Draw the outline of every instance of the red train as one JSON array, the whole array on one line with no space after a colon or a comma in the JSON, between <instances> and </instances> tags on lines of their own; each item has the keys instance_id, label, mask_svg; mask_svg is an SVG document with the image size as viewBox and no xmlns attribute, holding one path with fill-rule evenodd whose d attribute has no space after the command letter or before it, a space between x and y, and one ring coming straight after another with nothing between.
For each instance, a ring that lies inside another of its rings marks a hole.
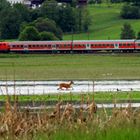
<instances>
[{"instance_id":1,"label":"red train","mask_svg":"<svg viewBox=\"0 0 140 140\"><path fill-rule=\"evenodd\" d=\"M26 41L8 42L0 42L0 52L7 52L26 53L39 53L37 52L44 53L91 53L99 51L103 51L118 52L136 52L140 51L140 40L82 40L80 41Z\"/></svg>"}]
</instances>

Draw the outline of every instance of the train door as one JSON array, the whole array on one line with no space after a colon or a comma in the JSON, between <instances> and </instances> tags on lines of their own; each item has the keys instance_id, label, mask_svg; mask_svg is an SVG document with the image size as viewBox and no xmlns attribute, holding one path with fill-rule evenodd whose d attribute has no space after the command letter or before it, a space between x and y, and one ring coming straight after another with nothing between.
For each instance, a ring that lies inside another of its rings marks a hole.
<instances>
[{"instance_id":1,"label":"train door","mask_svg":"<svg viewBox=\"0 0 140 140\"><path fill-rule=\"evenodd\" d=\"M23 47L25 53L28 53L29 49L28 51L28 44L24 44Z\"/></svg>"},{"instance_id":2,"label":"train door","mask_svg":"<svg viewBox=\"0 0 140 140\"><path fill-rule=\"evenodd\" d=\"M86 50L90 50L91 49L91 45L90 44L86 44Z\"/></svg>"},{"instance_id":3,"label":"train door","mask_svg":"<svg viewBox=\"0 0 140 140\"><path fill-rule=\"evenodd\" d=\"M52 53L57 53L57 51L56 44L52 44Z\"/></svg>"},{"instance_id":4,"label":"train door","mask_svg":"<svg viewBox=\"0 0 140 140\"><path fill-rule=\"evenodd\" d=\"M91 44L86 44L86 53L90 53L91 51Z\"/></svg>"},{"instance_id":5,"label":"train door","mask_svg":"<svg viewBox=\"0 0 140 140\"><path fill-rule=\"evenodd\" d=\"M119 43L115 43L114 46L115 49L119 49Z\"/></svg>"}]
</instances>

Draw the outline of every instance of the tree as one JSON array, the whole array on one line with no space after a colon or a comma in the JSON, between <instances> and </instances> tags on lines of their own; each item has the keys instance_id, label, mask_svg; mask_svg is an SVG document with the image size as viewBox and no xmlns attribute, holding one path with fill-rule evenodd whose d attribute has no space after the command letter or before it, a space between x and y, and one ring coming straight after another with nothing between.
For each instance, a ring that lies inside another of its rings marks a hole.
<instances>
[{"instance_id":1,"label":"tree","mask_svg":"<svg viewBox=\"0 0 140 140\"><path fill-rule=\"evenodd\" d=\"M38 33L43 32L45 31L46 32L52 32L56 37L57 38L60 40L62 39L62 30L56 25L55 21L51 20L47 18L38 18L38 19L30 23L24 23L21 25L20 32L22 32L26 27L27 26L33 26L40 32Z\"/></svg>"},{"instance_id":2,"label":"tree","mask_svg":"<svg viewBox=\"0 0 140 140\"><path fill-rule=\"evenodd\" d=\"M17 3L13 5L13 9L15 9L20 15L23 23L24 22L27 21L25 22L30 22L31 20L30 10L26 5L19 3Z\"/></svg>"},{"instance_id":3,"label":"tree","mask_svg":"<svg viewBox=\"0 0 140 140\"><path fill-rule=\"evenodd\" d=\"M4 10L0 13L3 15L7 15L2 17L4 18L1 18L1 25L0 23L1 27L1 38L4 39L10 39L17 38L19 34L20 25L22 20L20 14L14 9L10 9L8 10Z\"/></svg>"},{"instance_id":4,"label":"tree","mask_svg":"<svg viewBox=\"0 0 140 140\"><path fill-rule=\"evenodd\" d=\"M61 7L59 10L58 17L59 17L57 21L57 23L61 28L63 31L63 32L67 32L76 31L77 29L77 23L78 25L77 20L77 18L80 18L75 16L78 16L76 15L77 13L76 9L70 6L71 5L66 5L65 7Z\"/></svg>"},{"instance_id":5,"label":"tree","mask_svg":"<svg viewBox=\"0 0 140 140\"><path fill-rule=\"evenodd\" d=\"M140 6L140 0L123 0L123 1L128 3L132 3L133 5Z\"/></svg>"},{"instance_id":6,"label":"tree","mask_svg":"<svg viewBox=\"0 0 140 140\"><path fill-rule=\"evenodd\" d=\"M58 38L51 32L42 32L38 35L40 35L40 40L44 41L49 40L58 40Z\"/></svg>"},{"instance_id":7,"label":"tree","mask_svg":"<svg viewBox=\"0 0 140 140\"><path fill-rule=\"evenodd\" d=\"M120 38L123 39L134 39L135 37L135 33L130 24L126 23L122 26L124 27L121 29L121 33Z\"/></svg>"},{"instance_id":8,"label":"tree","mask_svg":"<svg viewBox=\"0 0 140 140\"><path fill-rule=\"evenodd\" d=\"M0 0L0 38L2 38L1 35L2 33L3 35L2 31L3 17L5 17L5 15L7 15L11 10L12 9L10 3L6 0Z\"/></svg>"},{"instance_id":9,"label":"tree","mask_svg":"<svg viewBox=\"0 0 140 140\"><path fill-rule=\"evenodd\" d=\"M127 19L138 19L140 16L140 12L139 7L130 5L131 4L125 4L122 8L121 13L121 17Z\"/></svg>"},{"instance_id":10,"label":"tree","mask_svg":"<svg viewBox=\"0 0 140 140\"><path fill-rule=\"evenodd\" d=\"M11 7L10 3L6 0L0 0L0 12L1 14L2 10L9 9L9 7Z\"/></svg>"},{"instance_id":11,"label":"tree","mask_svg":"<svg viewBox=\"0 0 140 140\"><path fill-rule=\"evenodd\" d=\"M55 21L51 20L47 18L39 18L32 23L38 30L40 32L46 31L47 32L52 32L55 36L61 40L62 38L62 31L59 26L56 25Z\"/></svg>"},{"instance_id":12,"label":"tree","mask_svg":"<svg viewBox=\"0 0 140 140\"><path fill-rule=\"evenodd\" d=\"M19 40L21 40L24 41L22 40L27 41L25 40L30 41L35 41L40 40L39 33L37 29L35 27L31 26L26 26L28 27L24 27L26 28L21 32L19 36Z\"/></svg>"},{"instance_id":13,"label":"tree","mask_svg":"<svg viewBox=\"0 0 140 140\"><path fill-rule=\"evenodd\" d=\"M137 39L140 39L140 30L137 35Z\"/></svg>"},{"instance_id":14,"label":"tree","mask_svg":"<svg viewBox=\"0 0 140 140\"><path fill-rule=\"evenodd\" d=\"M58 3L54 0L46 0L41 6L39 10L40 10L40 16L45 17L46 17L55 21L57 21L58 17L58 13L57 15L59 7Z\"/></svg>"}]
</instances>

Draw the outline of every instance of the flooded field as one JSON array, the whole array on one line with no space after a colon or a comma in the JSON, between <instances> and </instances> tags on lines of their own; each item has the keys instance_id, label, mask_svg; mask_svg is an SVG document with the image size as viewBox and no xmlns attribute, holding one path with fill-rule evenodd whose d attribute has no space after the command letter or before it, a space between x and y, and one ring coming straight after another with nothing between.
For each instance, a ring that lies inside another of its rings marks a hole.
<instances>
[{"instance_id":1,"label":"flooded field","mask_svg":"<svg viewBox=\"0 0 140 140\"><path fill-rule=\"evenodd\" d=\"M103 92L107 92L125 91L140 91L140 81L138 80L130 80L132 81L126 80L119 81L115 80L112 80L108 81L74 81L74 84L71 86L74 87L67 90L66 89L60 90L58 90L58 85L63 82L68 83L70 82L68 81L0 81L0 95L4 95L9 94L9 95L14 94L20 95L20 94L24 95L41 94L46 94L65 93L71 93L69 92L76 93L91 92L99 92L97 91Z\"/></svg>"},{"instance_id":2,"label":"flooded field","mask_svg":"<svg viewBox=\"0 0 140 140\"><path fill-rule=\"evenodd\" d=\"M115 104L109 103L105 103L107 104L96 104L98 109L101 108L115 108L113 107L120 108L126 108L131 105L132 108L139 108L140 107L140 103L130 103L132 104L128 103L119 103ZM51 108L55 108L57 106L55 105L49 105L45 106L41 105L39 106L21 106L20 108L26 109L27 108L33 110L47 109ZM73 107L78 109L82 107L81 106L80 104L73 104ZM83 104L82 106L85 110L87 108L87 104ZM66 105L62 105L64 109L66 106Z\"/></svg>"}]
</instances>

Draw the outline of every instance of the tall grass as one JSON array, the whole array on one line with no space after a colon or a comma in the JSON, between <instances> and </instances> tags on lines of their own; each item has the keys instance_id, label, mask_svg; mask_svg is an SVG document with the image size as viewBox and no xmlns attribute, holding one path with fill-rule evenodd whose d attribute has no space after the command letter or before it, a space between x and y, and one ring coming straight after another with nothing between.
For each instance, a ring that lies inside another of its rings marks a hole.
<instances>
[{"instance_id":1,"label":"tall grass","mask_svg":"<svg viewBox=\"0 0 140 140\"><path fill-rule=\"evenodd\" d=\"M14 101L14 104L12 104L9 96L8 95L5 104L4 111L0 113L0 139L20 139L27 140L25 139L42 140L60 140L64 139L71 140L81 140L79 139L88 140L111 140L109 139L118 140L138 140L140 135L139 131L140 125L140 119L139 121L140 114L140 110L131 108L131 104L125 108L115 108L115 107L111 110L107 111L104 107L101 110L97 109L96 104L93 98L87 98L87 106L83 108L83 95L81 98L81 104L79 109L74 108L73 104L68 103L64 104L62 100L58 100L58 102L55 107L49 110L45 107L37 111L32 110L29 108L24 109L19 106L18 97L14 95L13 97Z\"/></svg>"}]
</instances>

